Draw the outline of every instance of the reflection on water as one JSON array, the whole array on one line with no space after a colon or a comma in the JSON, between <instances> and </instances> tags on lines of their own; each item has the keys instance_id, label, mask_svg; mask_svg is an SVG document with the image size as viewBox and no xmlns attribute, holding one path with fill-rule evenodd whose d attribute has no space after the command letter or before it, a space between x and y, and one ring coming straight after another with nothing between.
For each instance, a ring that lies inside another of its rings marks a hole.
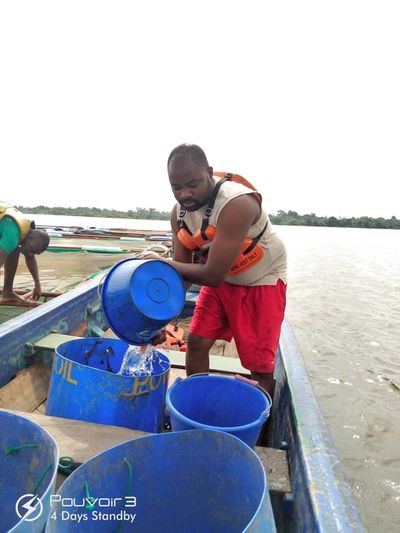
<instances>
[{"instance_id":1,"label":"reflection on water","mask_svg":"<svg viewBox=\"0 0 400 533\"><path fill-rule=\"evenodd\" d=\"M400 436L400 367L399 351L400 345L400 231L330 228L276 227L287 244L289 259L289 278L287 315L294 328L305 358L310 379L333 438L365 525L369 531L387 532L396 530L400 521L400 470L398 447ZM126 256L82 253L53 254L46 251L39 259L43 289L56 288L60 289L120 260ZM32 284L29 275L22 266L18 272L18 286Z\"/></svg>"}]
</instances>

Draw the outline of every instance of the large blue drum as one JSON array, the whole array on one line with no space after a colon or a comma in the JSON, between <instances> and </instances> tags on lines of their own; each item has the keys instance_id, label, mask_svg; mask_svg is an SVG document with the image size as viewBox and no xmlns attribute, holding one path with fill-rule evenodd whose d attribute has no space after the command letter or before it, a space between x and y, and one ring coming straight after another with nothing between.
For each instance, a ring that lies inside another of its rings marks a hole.
<instances>
[{"instance_id":1,"label":"large blue drum","mask_svg":"<svg viewBox=\"0 0 400 533\"><path fill-rule=\"evenodd\" d=\"M50 510L50 495L54 493L59 457L58 447L52 436L37 424L21 416L2 411L0 411L0 498L1 505L0 520L0 532L24 533L42 532Z\"/></svg>"},{"instance_id":2,"label":"large blue drum","mask_svg":"<svg viewBox=\"0 0 400 533\"><path fill-rule=\"evenodd\" d=\"M63 484L55 497L47 525L46 532L68 532L81 531L98 533L119 531L123 532L134 531L146 533L174 532L181 533L271 533L276 532L265 471L259 458L248 446L234 436L219 431L194 430L177 433L165 433L138 438L109 449L92 458L73 472Z\"/></svg>"},{"instance_id":3,"label":"large blue drum","mask_svg":"<svg viewBox=\"0 0 400 533\"><path fill-rule=\"evenodd\" d=\"M56 348L47 403L46 414L55 416L105 424L117 425L149 432L159 432L163 429L165 401L170 365L169 359L159 352L154 351L151 373L147 375L130 376L118 374L125 353L130 345L118 339L102 338L83 338L69 341L61 344Z\"/></svg>"}]
</instances>

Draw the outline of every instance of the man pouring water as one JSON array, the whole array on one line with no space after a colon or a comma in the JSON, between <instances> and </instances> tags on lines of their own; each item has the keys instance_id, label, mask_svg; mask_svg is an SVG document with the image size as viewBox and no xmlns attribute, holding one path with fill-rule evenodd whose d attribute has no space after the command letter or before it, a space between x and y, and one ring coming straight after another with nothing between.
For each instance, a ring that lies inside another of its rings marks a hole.
<instances>
[{"instance_id":1,"label":"man pouring water","mask_svg":"<svg viewBox=\"0 0 400 533\"><path fill-rule=\"evenodd\" d=\"M258 381L263 388L273 395L275 356L286 304L287 260L285 246L274 230L267 214L263 208L261 196L249 182L239 176L227 173L214 173L203 150L197 145L184 144L175 148L170 154L167 165L170 184L177 203L171 212L171 225L173 233L173 259L170 264L180 273L186 282L201 284L201 288L187 339L186 370L188 375L209 371L209 352L216 339L228 340L235 339L242 366L250 370L252 378ZM155 253L144 254L145 258L159 258Z\"/></svg>"}]
</instances>

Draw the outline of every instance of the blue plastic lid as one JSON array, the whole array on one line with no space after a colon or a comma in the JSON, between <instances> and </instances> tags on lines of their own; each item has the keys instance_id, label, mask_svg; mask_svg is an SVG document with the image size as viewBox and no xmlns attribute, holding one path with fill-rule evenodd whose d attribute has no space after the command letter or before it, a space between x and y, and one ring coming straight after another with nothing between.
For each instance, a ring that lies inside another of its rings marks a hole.
<instances>
[{"instance_id":1,"label":"blue plastic lid","mask_svg":"<svg viewBox=\"0 0 400 533\"><path fill-rule=\"evenodd\" d=\"M181 313L185 302L185 288L183 280L180 274L170 265L166 261L153 260L142 262L133 272L130 281L130 287L132 300L139 311L149 319L163 321L170 321Z\"/></svg>"}]
</instances>

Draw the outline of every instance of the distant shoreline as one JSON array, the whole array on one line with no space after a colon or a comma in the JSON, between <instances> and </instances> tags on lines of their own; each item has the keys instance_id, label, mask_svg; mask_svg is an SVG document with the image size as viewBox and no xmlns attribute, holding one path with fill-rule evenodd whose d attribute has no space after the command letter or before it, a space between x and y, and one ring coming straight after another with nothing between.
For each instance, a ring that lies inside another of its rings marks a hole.
<instances>
[{"instance_id":1,"label":"distant shoreline","mask_svg":"<svg viewBox=\"0 0 400 533\"><path fill-rule=\"evenodd\" d=\"M400 220L393 216L389 219L381 217L375 218L366 216L358 217L322 217L318 216L314 213L301 215L294 211L285 212L280 210L277 214L269 214L272 223L278 225L310 226L331 227L366 228L379 229L400 229ZM113 218L138 219L149 220L169 220L171 214L166 211L161 211L151 208L136 208L136 210L120 211L119 210L82 207L73 208L63 207L52 207L40 206L32 207L16 206L19 210L26 214L39 214L56 215Z\"/></svg>"}]
</instances>

